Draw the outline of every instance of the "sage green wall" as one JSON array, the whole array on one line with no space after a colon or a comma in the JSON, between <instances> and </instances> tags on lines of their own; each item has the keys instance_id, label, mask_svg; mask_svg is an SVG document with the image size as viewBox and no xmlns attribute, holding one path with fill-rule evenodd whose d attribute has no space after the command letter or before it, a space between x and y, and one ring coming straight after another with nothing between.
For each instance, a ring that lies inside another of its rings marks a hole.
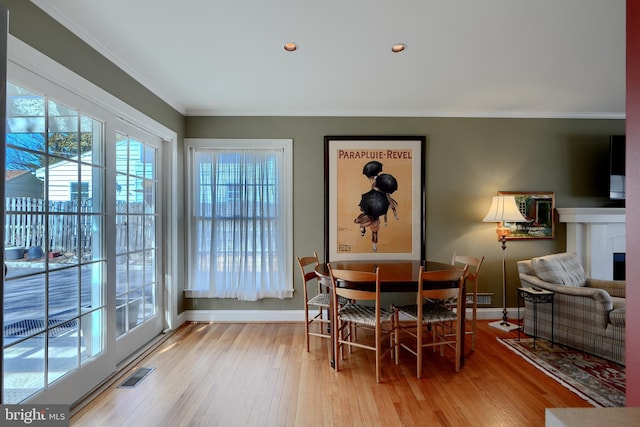
<instances>
[{"instance_id":1,"label":"sage green wall","mask_svg":"<svg viewBox=\"0 0 640 427\"><path fill-rule=\"evenodd\" d=\"M501 306L502 284L501 256L502 252L495 233L495 225L481 222L489 207L491 198L498 191L551 191L556 193L556 207L593 207L608 206L608 137L612 134L624 134L625 120L433 118L347 118L325 117L186 117L186 138L288 138L294 140L294 255L310 254L315 250L324 254L324 135L425 135L427 140L425 157L426 173L426 254L428 259L448 262L454 252L486 257L479 290L495 294L494 306ZM507 305L513 307L517 305L515 289L520 285L516 270L516 260L565 250L565 226L557 223L555 240L508 241L508 295ZM301 279L295 274L295 297L290 300L264 300L254 303L214 299L185 300L185 309L300 309L302 305Z\"/></svg>"}]
</instances>

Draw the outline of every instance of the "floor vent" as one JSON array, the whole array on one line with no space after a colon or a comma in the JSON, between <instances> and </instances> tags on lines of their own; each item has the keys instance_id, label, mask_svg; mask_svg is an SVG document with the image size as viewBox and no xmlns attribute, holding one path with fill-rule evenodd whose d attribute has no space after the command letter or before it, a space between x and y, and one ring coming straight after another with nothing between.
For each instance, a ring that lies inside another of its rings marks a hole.
<instances>
[{"instance_id":1,"label":"floor vent","mask_svg":"<svg viewBox=\"0 0 640 427\"><path fill-rule=\"evenodd\" d=\"M480 305L491 305L492 303L493 298L493 294L491 293L478 293L477 296L477 304Z\"/></svg>"},{"instance_id":2,"label":"floor vent","mask_svg":"<svg viewBox=\"0 0 640 427\"><path fill-rule=\"evenodd\" d=\"M156 369L154 368L148 368L142 367L144 368L139 368L132 374L123 383L118 386L118 388L134 388L148 376L152 372Z\"/></svg>"}]
</instances>

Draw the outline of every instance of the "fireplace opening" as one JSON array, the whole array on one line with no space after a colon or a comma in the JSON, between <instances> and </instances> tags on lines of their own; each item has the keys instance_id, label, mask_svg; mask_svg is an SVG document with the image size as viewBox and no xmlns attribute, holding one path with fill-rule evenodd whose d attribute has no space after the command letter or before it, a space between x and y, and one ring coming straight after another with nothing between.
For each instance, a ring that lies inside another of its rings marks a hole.
<instances>
[{"instance_id":1,"label":"fireplace opening","mask_svg":"<svg viewBox=\"0 0 640 427\"><path fill-rule=\"evenodd\" d=\"M613 280L625 280L625 253L613 253Z\"/></svg>"}]
</instances>

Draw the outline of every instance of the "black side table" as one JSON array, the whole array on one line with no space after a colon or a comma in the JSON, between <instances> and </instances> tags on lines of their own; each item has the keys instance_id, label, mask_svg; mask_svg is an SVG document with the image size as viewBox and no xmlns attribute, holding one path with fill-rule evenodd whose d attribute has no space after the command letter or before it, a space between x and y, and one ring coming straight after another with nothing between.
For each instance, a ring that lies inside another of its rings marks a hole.
<instances>
[{"instance_id":1,"label":"black side table","mask_svg":"<svg viewBox=\"0 0 640 427\"><path fill-rule=\"evenodd\" d=\"M533 317L534 321L533 330L533 337L534 351L536 347L537 329L537 303L552 303L551 311L552 315L551 322L551 343L553 347L553 340L554 342L553 329L554 319L553 300L554 292L538 288L528 287L526 288L518 288L518 319L520 319L520 301L521 297L525 301L531 302L534 308ZM518 339L520 339L520 332L522 328L518 328Z\"/></svg>"}]
</instances>

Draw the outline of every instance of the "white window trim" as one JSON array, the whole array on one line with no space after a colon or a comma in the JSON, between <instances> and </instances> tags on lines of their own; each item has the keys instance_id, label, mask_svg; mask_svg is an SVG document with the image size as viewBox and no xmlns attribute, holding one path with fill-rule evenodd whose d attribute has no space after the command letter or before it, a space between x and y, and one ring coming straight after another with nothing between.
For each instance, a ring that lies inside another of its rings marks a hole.
<instances>
[{"instance_id":1,"label":"white window trim","mask_svg":"<svg viewBox=\"0 0 640 427\"><path fill-rule=\"evenodd\" d=\"M190 237L192 229L192 190L193 166L189 153L191 148L205 148L228 149L232 150L265 148L282 149L284 153L283 172L285 179L281 189L285 193L286 205L283 211L287 238L283 256L288 260L293 260L293 141L289 139L229 139L207 138L185 138L185 147L184 156L187 166L186 173L188 189L185 200L187 207L186 235ZM290 299L293 295L293 271L292 262L285 262L287 270L285 274L288 287L286 297ZM186 298L199 298L197 291L189 290L190 277L189 268L185 268L186 282L184 294ZM187 263L191 266L192 259L191 248L187 244Z\"/></svg>"}]
</instances>

